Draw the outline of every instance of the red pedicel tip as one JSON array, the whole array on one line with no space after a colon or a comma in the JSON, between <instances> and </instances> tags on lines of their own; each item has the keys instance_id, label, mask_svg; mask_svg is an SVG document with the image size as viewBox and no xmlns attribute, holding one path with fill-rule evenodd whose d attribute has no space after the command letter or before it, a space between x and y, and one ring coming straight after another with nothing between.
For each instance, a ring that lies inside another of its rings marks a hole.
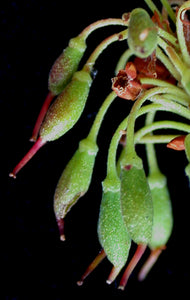
<instances>
[{"instance_id":1,"label":"red pedicel tip","mask_svg":"<svg viewBox=\"0 0 190 300\"><path fill-rule=\"evenodd\" d=\"M44 142L40 136L38 139L32 147L27 153L15 167L13 170L9 175L11 177L16 178L16 175L27 163L36 153L46 142L45 140Z\"/></svg>"},{"instance_id":2,"label":"red pedicel tip","mask_svg":"<svg viewBox=\"0 0 190 300\"><path fill-rule=\"evenodd\" d=\"M38 134L40 129L40 127L45 116L50 105L52 101L55 96L55 95L51 93L53 92L49 92L42 106L39 114L37 119L33 130L32 137L31 136L30 141L35 142L37 139Z\"/></svg>"},{"instance_id":3,"label":"red pedicel tip","mask_svg":"<svg viewBox=\"0 0 190 300\"><path fill-rule=\"evenodd\" d=\"M59 231L60 237L60 239L61 241L65 241L64 226L64 219L57 219L57 223Z\"/></svg>"},{"instance_id":4,"label":"red pedicel tip","mask_svg":"<svg viewBox=\"0 0 190 300\"><path fill-rule=\"evenodd\" d=\"M96 257L92 262L87 268L86 270L79 281L77 281L77 285L80 286L82 285L85 278L97 267L106 256L106 254L104 250L102 249Z\"/></svg>"},{"instance_id":5,"label":"red pedicel tip","mask_svg":"<svg viewBox=\"0 0 190 300\"><path fill-rule=\"evenodd\" d=\"M131 274L139 261L144 253L147 247L147 245L139 244L135 253L128 265L121 279L120 284L118 288L122 290L124 290L125 287Z\"/></svg>"},{"instance_id":6,"label":"red pedicel tip","mask_svg":"<svg viewBox=\"0 0 190 300\"><path fill-rule=\"evenodd\" d=\"M107 280L106 281L107 284L111 284L116 278L120 272L121 271L121 267L116 267L114 266L111 271L109 275Z\"/></svg>"}]
</instances>

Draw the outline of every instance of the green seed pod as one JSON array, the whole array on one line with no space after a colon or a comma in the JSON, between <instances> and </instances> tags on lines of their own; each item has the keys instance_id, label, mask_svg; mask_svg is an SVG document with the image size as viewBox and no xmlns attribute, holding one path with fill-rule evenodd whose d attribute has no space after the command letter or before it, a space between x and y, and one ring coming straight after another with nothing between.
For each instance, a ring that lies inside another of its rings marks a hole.
<instances>
[{"instance_id":1,"label":"green seed pod","mask_svg":"<svg viewBox=\"0 0 190 300\"><path fill-rule=\"evenodd\" d=\"M62 174L57 185L54 196L54 210L58 224L61 226L61 221L70 210L72 207L78 200L81 197L86 193L89 187L91 180L95 159L96 155L98 151L98 147L94 143L90 143L87 138L79 142L79 147L67 165Z\"/></svg>"},{"instance_id":2,"label":"green seed pod","mask_svg":"<svg viewBox=\"0 0 190 300\"><path fill-rule=\"evenodd\" d=\"M153 174L148 177L148 180L150 188L152 194L153 208L154 213L153 214L153 224L151 242L150 240L149 247L153 250L165 246L167 243L172 231L173 223L172 207L169 192L167 186L167 181L165 176L160 173L156 173L158 174Z\"/></svg>"},{"instance_id":3,"label":"green seed pod","mask_svg":"<svg viewBox=\"0 0 190 300\"><path fill-rule=\"evenodd\" d=\"M126 225L128 231L133 241L138 244L145 244L147 245L150 241L152 233L153 215L153 211L152 198L150 190L144 170L142 162L140 158L136 157L134 161L130 161L122 167L121 174L121 205L123 218Z\"/></svg>"},{"instance_id":4,"label":"green seed pod","mask_svg":"<svg viewBox=\"0 0 190 300\"><path fill-rule=\"evenodd\" d=\"M149 15L144 9L140 8L137 8L132 11L130 15L130 19L128 31L128 43L129 47L135 55L141 58L145 58L152 54L152 52L156 49L157 43L157 29L155 25L151 19Z\"/></svg>"},{"instance_id":5,"label":"green seed pod","mask_svg":"<svg viewBox=\"0 0 190 300\"><path fill-rule=\"evenodd\" d=\"M40 130L40 136L43 140L48 141L52 141L57 139L63 135L75 125L81 115L85 105L89 92L92 80L88 72L82 70L75 73L71 81L57 98L54 103L50 106Z\"/></svg>"},{"instance_id":6,"label":"green seed pod","mask_svg":"<svg viewBox=\"0 0 190 300\"><path fill-rule=\"evenodd\" d=\"M86 50L86 46L85 39L81 36L82 37L78 36L69 41L69 43L68 47L64 49L64 50L54 63L50 71L49 76L48 83L49 89L52 93L53 95L57 95L61 93L65 87L71 80L73 75L77 70L80 62L85 50Z\"/></svg>"},{"instance_id":7,"label":"green seed pod","mask_svg":"<svg viewBox=\"0 0 190 300\"><path fill-rule=\"evenodd\" d=\"M108 258L113 265L119 270L123 267L127 260L131 244L131 240L124 223L122 218L120 202L120 190L113 191L109 190L107 191L103 191L103 194L100 209L98 224L98 234L99 240Z\"/></svg>"}]
</instances>

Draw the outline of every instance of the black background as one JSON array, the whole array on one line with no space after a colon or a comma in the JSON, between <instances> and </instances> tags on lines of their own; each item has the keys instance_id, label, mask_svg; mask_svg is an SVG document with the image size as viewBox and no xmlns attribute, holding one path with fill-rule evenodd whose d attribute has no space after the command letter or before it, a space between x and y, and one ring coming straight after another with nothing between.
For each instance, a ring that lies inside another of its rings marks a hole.
<instances>
[{"instance_id":1,"label":"black background","mask_svg":"<svg viewBox=\"0 0 190 300\"><path fill-rule=\"evenodd\" d=\"M85 27L96 20L109 17L120 17L122 13L136 7L135 1L129 4L125 1L113 3L84 2L44 1L28 0L30 1L8 1L0 6L1 34L0 100L1 110L0 126L1 148L1 166L0 170L1 182L0 194L1 204L0 216L1 220L1 291L10 299L46 298L39 293L52 291L52 299L62 299L71 296L101 296L106 293L108 297L120 298L124 297L133 298L140 296L148 298L179 294L183 297L187 293L190 279L189 262L189 191L188 182L184 174L184 168L187 163L184 153L177 153L162 146L157 147L161 169L168 177L168 183L172 199L175 222L173 232L166 251L164 251L157 264L144 282L139 283L136 278L140 264L132 275L125 292L117 291L120 275L116 282L110 286L106 285L105 281L111 269L111 265L106 259L86 281L82 287L77 287L76 282L87 266L97 254L100 249L96 231L99 206L101 199L101 183L106 175L106 165L107 149L112 135L120 122L129 111L131 104L119 98L111 107L106 117L99 135L98 142L100 148L90 190L76 205L66 217L66 242L60 242L53 210L53 196L56 184L64 167L76 149L79 141L87 135L95 115L100 105L110 91L114 68L119 57L125 49L125 42L117 43L109 47L102 55L96 65L98 74L93 84L88 102L81 118L77 125L62 138L45 146L18 175L16 181L8 177L10 171L31 146L29 139L36 118L47 92L48 73L55 59L67 45L70 38L76 36ZM97 44L107 36L120 30L120 27L109 27L92 34L88 40L88 49L81 65ZM137 149L140 156L144 158L144 147L138 145ZM143 1L136 1L139 6L144 6Z\"/></svg>"}]
</instances>

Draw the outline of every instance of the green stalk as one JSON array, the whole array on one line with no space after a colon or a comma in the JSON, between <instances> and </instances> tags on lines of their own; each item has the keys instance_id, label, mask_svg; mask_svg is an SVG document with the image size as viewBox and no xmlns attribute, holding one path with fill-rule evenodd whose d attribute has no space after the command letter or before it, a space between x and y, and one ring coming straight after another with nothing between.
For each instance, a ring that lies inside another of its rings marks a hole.
<instances>
[{"instance_id":1,"label":"green stalk","mask_svg":"<svg viewBox=\"0 0 190 300\"><path fill-rule=\"evenodd\" d=\"M178 41L176 37L168 32L159 27L158 28L158 35L164 39L170 42L176 49L177 50L179 51L180 48L179 47Z\"/></svg>"},{"instance_id":2,"label":"green stalk","mask_svg":"<svg viewBox=\"0 0 190 300\"><path fill-rule=\"evenodd\" d=\"M176 24L176 28L178 40L182 54L183 59L185 63L189 68L190 64L190 56L187 47L185 39L185 35L184 34L182 18L183 18L183 13L185 13L185 10L190 8L190 1L186 1L179 9L177 16Z\"/></svg>"},{"instance_id":3,"label":"green stalk","mask_svg":"<svg viewBox=\"0 0 190 300\"><path fill-rule=\"evenodd\" d=\"M190 98L188 94L182 89L167 82L166 81L152 78L141 78L140 80L141 84L148 84L157 86L163 88L168 88L168 91L165 92L168 94L170 94L176 97L176 101L177 99L177 97L180 97L178 98L182 100L181 101L180 103L186 106L188 106L190 103Z\"/></svg>"},{"instance_id":4,"label":"green stalk","mask_svg":"<svg viewBox=\"0 0 190 300\"><path fill-rule=\"evenodd\" d=\"M162 62L173 77L178 81L180 81L181 77L179 73L171 62L168 58L158 46L156 49L156 55L158 59Z\"/></svg>"},{"instance_id":5,"label":"green stalk","mask_svg":"<svg viewBox=\"0 0 190 300\"><path fill-rule=\"evenodd\" d=\"M168 14L173 22L174 22L175 25L176 21L176 17L175 14L167 0L160 0L164 8L167 10Z\"/></svg>"},{"instance_id":6,"label":"green stalk","mask_svg":"<svg viewBox=\"0 0 190 300\"><path fill-rule=\"evenodd\" d=\"M170 141L179 136L179 134L177 135L178 134L172 135L147 135L143 136L140 140L137 141L137 138L135 133L135 143L138 144L168 144Z\"/></svg>"},{"instance_id":7,"label":"green stalk","mask_svg":"<svg viewBox=\"0 0 190 300\"><path fill-rule=\"evenodd\" d=\"M151 0L144 0L147 5L150 9L150 11L151 9L154 14L155 10L158 14L161 20L162 20L162 15L161 14L155 5Z\"/></svg>"},{"instance_id":8,"label":"green stalk","mask_svg":"<svg viewBox=\"0 0 190 300\"><path fill-rule=\"evenodd\" d=\"M117 96L115 92L111 92L107 97L100 108L97 114L92 126L88 135L87 139L94 143L96 143L98 133L104 117L107 111L111 104Z\"/></svg>"},{"instance_id":9,"label":"green stalk","mask_svg":"<svg viewBox=\"0 0 190 300\"><path fill-rule=\"evenodd\" d=\"M129 131L129 127L128 130L127 127L129 118L129 116L127 116L120 124L117 129L111 141L108 153L107 167L107 171L108 177L112 180L111 178L117 178L117 172L115 164L116 160L116 154L118 145L121 137L123 133L127 129L127 133ZM163 136L165 135L157 136L145 136L138 131L134 136L135 144L138 143L155 143L153 142L160 143L167 143L177 136L175 135L171 135ZM177 105L174 110L170 108L161 104L152 103L142 107L138 110L137 109L137 113L136 117L138 117L150 112L161 111L168 111L170 112L177 113L178 115L178 111L179 107ZM126 151L126 146L123 151L124 151L122 157L125 157ZM127 134L128 141L129 143L129 139ZM188 129L189 131L189 127L187 127ZM165 124L166 125L169 123ZM139 137L140 134L140 139Z\"/></svg>"},{"instance_id":10,"label":"green stalk","mask_svg":"<svg viewBox=\"0 0 190 300\"><path fill-rule=\"evenodd\" d=\"M135 136L135 140L137 144L141 139L142 137L152 132L153 131L163 129L172 129L181 131L185 132L190 133L190 125L185 124L181 122L170 121L166 120L168 121L158 121L146 126L145 126L136 132ZM151 140L151 135L150 138Z\"/></svg>"},{"instance_id":11,"label":"green stalk","mask_svg":"<svg viewBox=\"0 0 190 300\"><path fill-rule=\"evenodd\" d=\"M125 154L131 159L136 156L135 145L134 141L134 137L135 121L138 115L138 112L146 100L157 94L168 93L172 93L173 88L167 87L156 87L144 92L136 101L133 106L131 111L129 115L127 133L127 142L125 148Z\"/></svg>"},{"instance_id":12,"label":"green stalk","mask_svg":"<svg viewBox=\"0 0 190 300\"><path fill-rule=\"evenodd\" d=\"M164 50L175 67L182 77L184 70L185 66L181 59L174 49L175 48L173 48L166 43L162 38L158 37L158 45Z\"/></svg>"},{"instance_id":13,"label":"green stalk","mask_svg":"<svg viewBox=\"0 0 190 300\"><path fill-rule=\"evenodd\" d=\"M127 39L128 34L128 30L127 29L119 33L114 34L111 36L102 41L96 48L90 56L89 58L85 64L83 68L84 71L91 73L91 72L93 69L95 63L101 53L111 44L116 41L122 41L126 39Z\"/></svg>"},{"instance_id":14,"label":"green stalk","mask_svg":"<svg viewBox=\"0 0 190 300\"><path fill-rule=\"evenodd\" d=\"M147 158L149 169L149 175L159 173L159 168L158 166L156 154L154 145L152 144L146 144L146 150ZM156 112L151 112L146 115L146 120L145 124L148 125L152 124L154 120ZM150 137L152 135L151 133Z\"/></svg>"},{"instance_id":15,"label":"green stalk","mask_svg":"<svg viewBox=\"0 0 190 300\"><path fill-rule=\"evenodd\" d=\"M126 64L129 59L133 54L133 51L131 49L127 49L121 56L116 66L115 70L115 74L116 74L120 71L118 70L125 69Z\"/></svg>"},{"instance_id":16,"label":"green stalk","mask_svg":"<svg viewBox=\"0 0 190 300\"><path fill-rule=\"evenodd\" d=\"M161 104L166 107L166 108L168 111L176 113L181 116L189 120L190 120L190 112L189 108L187 108L180 104L170 100L169 101L166 97L165 99L165 95L160 95L162 96L157 95L152 97L149 99L155 103ZM178 100L177 98L176 101Z\"/></svg>"},{"instance_id":17,"label":"green stalk","mask_svg":"<svg viewBox=\"0 0 190 300\"><path fill-rule=\"evenodd\" d=\"M84 38L84 39L88 39L87 38L91 33L97 29L107 26L112 25L116 25L127 26L128 24L128 20L126 23L126 21L122 19L113 18L109 18L107 19L99 20L91 24L84 29L80 34L80 36Z\"/></svg>"}]
</instances>

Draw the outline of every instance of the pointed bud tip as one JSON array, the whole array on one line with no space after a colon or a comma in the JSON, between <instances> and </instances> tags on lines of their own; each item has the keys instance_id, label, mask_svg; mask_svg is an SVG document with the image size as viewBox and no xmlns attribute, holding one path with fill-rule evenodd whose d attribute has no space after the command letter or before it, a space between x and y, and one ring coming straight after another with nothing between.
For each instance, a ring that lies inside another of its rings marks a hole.
<instances>
[{"instance_id":1,"label":"pointed bud tip","mask_svg":"<svg viewBox=\"0 0 190 300\"><path fill-rule=\"evenodd\" d=\"M30 136L32 137L28 140L31 142L36 142L37 138L34 136Z\"/></svg>"},{"instance_id":2,"label":"pointed bud tip","mask_svg":"<svg viewBox=\"0 0 190 300\"><path fill-rule=\"evenodd\" d=\"M124 286L120 285L119 284L118 289L124 291Z\"/></svg>"},{"instance_id":3,"label":"pointed bud tip","mask_svg":"<svg viewBox=\"0 0 190 300\"><path fill-rule=\"evenodd\" d=\"M111 280L107 279L106 282L109 286L112 282Z\"/></svg>"},{"instance_id":4,"label":"pointed bud tip","mask_svg":"<svg viewBox=\"0 0 190 300\"><path fill-rule=\"evenodd\" d=\"M62 234L61 233L60 238L61 241L65 241L66 239L64 234Z\"/></svg>"},{"instance_id":5,"label":"pointed bud tip","mask_svg":"<svg viewBox=\"0 0 190 300\"><path fill-rule=\"evenodd\" d=\"M12 179L16 179L16 174L15 176L14 172L10 172L12 173L9 173L9 177L14 178Z\"/></svg>"},{"instance_id":6,"label":"pointed bud tip","mask_svg":"<svg viewBox=\"0 0 190 300\"><path fill-rule=\"evenodd\" d=\"M77 281L77 285L80 286L84 285L83 284L83 282L84 281L81 280Z\"/></svg>"}]
</instances>

